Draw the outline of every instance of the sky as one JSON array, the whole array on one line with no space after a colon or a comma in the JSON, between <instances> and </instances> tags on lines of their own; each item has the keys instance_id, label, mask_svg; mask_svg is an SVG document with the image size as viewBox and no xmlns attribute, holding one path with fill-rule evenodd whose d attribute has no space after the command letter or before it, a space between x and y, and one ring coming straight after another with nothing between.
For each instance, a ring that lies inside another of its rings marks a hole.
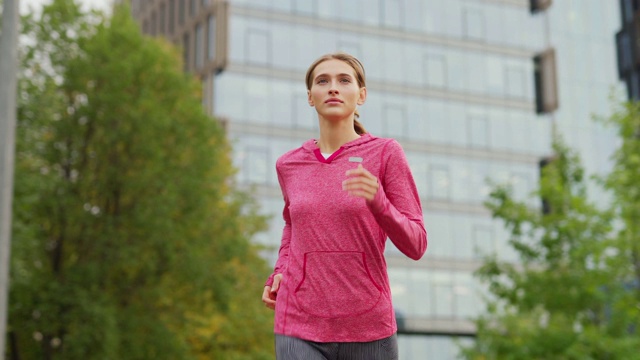
<instances>
[{"instance_id":1,"label":"sky","mask_svg":"<svg viewBox=\"0 0 640 360\"><path fill-rule=\"evenodd\" d=\"M78 0L85 8L90 9L109 10L113 0ZM31 8L35 8L36 9L40 8L43 4L48 3L52 0L20 0L20 9L23 14Z\"/></svg>"}]
</instances>

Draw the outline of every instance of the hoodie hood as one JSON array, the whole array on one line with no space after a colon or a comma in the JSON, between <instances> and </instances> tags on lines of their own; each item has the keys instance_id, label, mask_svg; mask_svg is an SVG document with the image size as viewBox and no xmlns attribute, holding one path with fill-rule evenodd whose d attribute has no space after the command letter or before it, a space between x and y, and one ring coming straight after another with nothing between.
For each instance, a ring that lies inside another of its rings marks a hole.
<instances>
[{"instance_id":1,"label":"hoodie hood","mask_svg":"<svg viewBox=\"0 0 640 360\"><path fill-rule=\"evenodd\" d=\"M359 138L346 143L341 146L340 149L345 149L361 145L377 139L378 138L368 133L367 133L360 136ZM314 153L316 149L320 150L317 145L317 139L310 139L303 143L302 147L306 150Z\"/></svg>"},{"instance_id":2,"label":"hoodie hood","mask_svg":"<svg viewBox=\"0 0 640 360\"><path fill-rule=\"evenodd\" d=\"M301 146L305 150L314 153L317 160L323 163L330 163L341 153L346 149L359 146L367 143L376 139L376 137L368 133L362 135L357 139L351 141L344 144L332 154L332 155L325 159L321 152L320 148L317 145L317 139L312 139L308 140Z\"/></svg>"}]
</instances>

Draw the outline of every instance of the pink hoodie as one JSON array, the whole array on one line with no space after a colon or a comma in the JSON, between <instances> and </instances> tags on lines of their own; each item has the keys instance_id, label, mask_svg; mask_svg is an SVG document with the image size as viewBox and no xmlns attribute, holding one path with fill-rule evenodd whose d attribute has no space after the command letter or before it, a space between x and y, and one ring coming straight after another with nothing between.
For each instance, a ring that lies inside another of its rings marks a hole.
<instances>
[{"instance_id":1,"label":"pink hoodie","mask_svg":"<svg viewBox=\"0 0 640 360\"><path fill-rule=\"evenodd\" d=\"M304 143L302 147L288 152L278 159L276 168L285 203L283 214L285 222L279 254L275 269L265 285L272 286L274 274L283 273L283 278L278 291L275 315L275 333L318 342L365 342L378 340L393 335L397 330L384 253L387 235L398 249L414 260L420 259L426 250L427 240L418 193L402 148L396 141L366 134L346 144L325 160L313 139ZM350 196L342 188L346 170L357 168L359 162L379 180L380 187L373 201L369 202L362 198Z\"/></svg>"}]
</instances>

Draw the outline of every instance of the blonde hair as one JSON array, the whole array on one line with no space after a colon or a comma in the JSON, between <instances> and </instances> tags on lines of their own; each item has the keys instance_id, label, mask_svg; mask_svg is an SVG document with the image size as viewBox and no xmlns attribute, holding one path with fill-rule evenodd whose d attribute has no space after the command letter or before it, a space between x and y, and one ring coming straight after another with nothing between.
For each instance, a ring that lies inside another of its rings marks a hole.
<instances>
[{"instance_id":1,"label":"blonde hair","mask_svg":"<svg viewBox=\"0 0 640 360\"><path fill-rule=\"evenodd\" d=\"M313 72L318 65L323 62L329 60L334 60L332 59L343 61L353 68L359 88L365 87L365 71L361 62L355 57L349 54L342 52L337 52L323 55L311 64L306 73L306 84L307 90L311 89L313 82ZM366 134L367 132L363 125L358 121L359 115L357 108L354 115L354 130L360 135Z\"/></svg>"}]
</instances>

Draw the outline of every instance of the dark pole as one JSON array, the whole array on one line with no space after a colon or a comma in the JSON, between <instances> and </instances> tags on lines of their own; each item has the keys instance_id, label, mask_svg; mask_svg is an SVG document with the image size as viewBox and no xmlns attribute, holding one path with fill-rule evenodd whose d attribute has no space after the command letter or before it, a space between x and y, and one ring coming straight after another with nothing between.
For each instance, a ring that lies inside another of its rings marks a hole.
<instances>
[{"instance_id":1,"label":"dark pole","mask_svg":"<svg viewBox=\"0 0 640 360\"><path fill-rule=\"evenodd\" d=\"M17 50L19 7L19 0L4 0L2 28L0 39L0 358L4 358L8 309L9 270L10 260L12 211L13 184L15 153L16 104L17 82Z\"/></svg>"}]
</instances>

